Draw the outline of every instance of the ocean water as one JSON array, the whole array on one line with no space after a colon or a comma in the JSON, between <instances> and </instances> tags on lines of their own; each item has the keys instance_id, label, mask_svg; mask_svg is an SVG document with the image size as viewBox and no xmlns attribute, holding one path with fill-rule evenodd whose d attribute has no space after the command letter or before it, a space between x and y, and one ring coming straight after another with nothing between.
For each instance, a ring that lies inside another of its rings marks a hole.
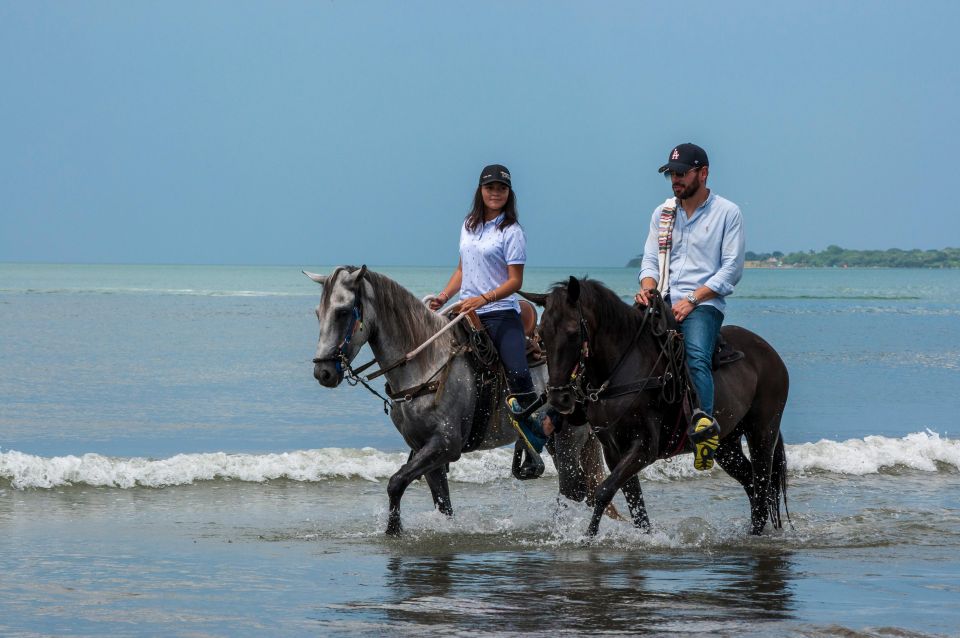
<instances>
[{"instance_id":1,"label":"ocean water","mask_svg":"<svg viewBox=\"0 0 960 638\"><path fill-rule=\"evenodd\" d=\"M0 635L164 635L581 634L673 634L708 631L724 635L960 635L960 430L954 417L960 407L960 272L904 270L748 270L729 304L726 321L758 332L780 351L791 373L791 394L782 426L787 446L791 527L755 538L747 534L747 501L741 489L721 472L695 473L688 457L644 469L642 481L654 532L642 535L626 523L604 519L597 539L584 538L589 512L584 505L558 501L553 465L542 480L520 484L509 478L509 449L467 455L450 470L454 518L436 515L426 487L416 482L403 498L405 537L386 539L386 480L406 459L406 448L376 399L358 387L321 388L312 377L319 287L293 267L0 265ZM629 299L636 288L635 271L619 269L529 269L524 288L538 292L572 274L600 279ZM446 283L448 269L374 266L422 297ZM328 273L330 266L304 265L309 270Z\"/></svg>"}]
</instances>

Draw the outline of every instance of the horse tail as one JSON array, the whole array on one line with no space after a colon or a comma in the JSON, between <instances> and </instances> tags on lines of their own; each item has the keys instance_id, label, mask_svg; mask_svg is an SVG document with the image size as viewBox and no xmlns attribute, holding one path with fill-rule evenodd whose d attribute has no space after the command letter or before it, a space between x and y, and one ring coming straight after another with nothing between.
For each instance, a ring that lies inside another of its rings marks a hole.
<instances>
[{"instance_id":1,"label":"horse tail","mask_svg":"<svg viewBox=\"0 0 960 638\"><path fill-rule=\"evenodd\" d=\"M768 507L771 521L776 529L782 529L783 525L780 509L780 503L782 499L787 521L792 526L787 503L787 465L782 433L778 433L777 443L774 449L771 478L771 493Z\"/></svg>"}]
</instances>

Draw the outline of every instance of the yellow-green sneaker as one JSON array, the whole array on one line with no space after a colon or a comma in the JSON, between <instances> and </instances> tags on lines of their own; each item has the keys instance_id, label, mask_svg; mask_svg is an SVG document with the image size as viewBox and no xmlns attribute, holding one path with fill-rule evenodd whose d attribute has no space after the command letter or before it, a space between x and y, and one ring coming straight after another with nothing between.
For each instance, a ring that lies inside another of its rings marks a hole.
<instances>
[{"instance_id":1,"label":"yellow-green sneaker","mask_svg":"<svg viewBox=\"0 0 960 638\"><path fill-rule=\"evenodd\" d=\"M719 444L719 427L714 419L702 412L698 411L694 418L691 437L695 445L695 451L694 466L696 470L701 471L710 470L714 464L714 456Z\"/></svg>"}]
</instances>

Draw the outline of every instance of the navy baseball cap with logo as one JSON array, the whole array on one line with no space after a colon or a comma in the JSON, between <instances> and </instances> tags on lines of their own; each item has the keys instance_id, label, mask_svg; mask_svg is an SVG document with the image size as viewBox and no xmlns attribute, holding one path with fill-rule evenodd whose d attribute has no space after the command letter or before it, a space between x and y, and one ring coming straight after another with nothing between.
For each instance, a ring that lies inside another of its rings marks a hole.
<instances>
[{"instance_id":1,"label":"navy baseball cap with logo","mask_svg":"<svg viewBox=\"0 0 960 638\"><path fill-rule=\"evenodd\" d=\"M706 153L701 147L691 143L685 143L679 145L672 150L668 158L668 162L659 168L659 173L671 172L684 173L692 169L710 165Z\"/></svg>"},{"instance_id":2,"label":"navy baseball cap with logo","mask_svg":"<svg viewBox=\"0 0 960 638\"><path fill-rule=\"evenodd\" d=\"M511 178L509 170L503 165L496 164L487 166L482 170L479 181L480 186L495 182L499 182L511 187Z\"/></svg>"}]
</instances>

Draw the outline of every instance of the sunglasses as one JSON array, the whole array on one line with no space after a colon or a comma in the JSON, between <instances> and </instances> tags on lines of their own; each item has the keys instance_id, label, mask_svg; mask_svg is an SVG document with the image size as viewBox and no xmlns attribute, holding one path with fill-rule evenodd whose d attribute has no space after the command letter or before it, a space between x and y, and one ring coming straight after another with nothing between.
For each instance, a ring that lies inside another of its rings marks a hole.
<instances>
[{"instance_id":1,"label":"sunglasses","mask_svg":"<svg viewBox=\"0 0 960 638\"><path fill-rule=\"evenodd\" d=\"M694 171L699 170L704 167L695 167L685 171L666 170L663 174L666 180L670 181L674 176L681 179L687 175L687 173Z\"/></svg>"}]
</instances>

